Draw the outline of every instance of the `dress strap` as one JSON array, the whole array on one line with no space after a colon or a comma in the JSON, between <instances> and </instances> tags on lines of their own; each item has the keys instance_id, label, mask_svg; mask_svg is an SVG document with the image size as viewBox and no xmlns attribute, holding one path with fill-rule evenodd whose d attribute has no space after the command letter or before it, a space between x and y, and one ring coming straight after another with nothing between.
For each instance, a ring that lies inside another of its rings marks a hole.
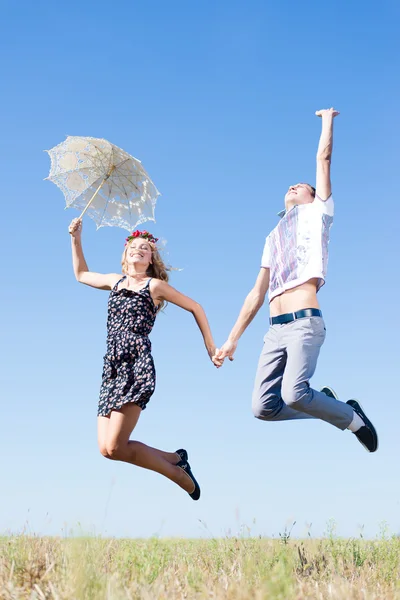
<instances>
[{"instance_id":1,"label":"dress strap","mask_svg":"<svg viewBox=\"0 0 400 600\"><path fill-rule=\"evenodd\" d=\"M125 278L126 280L126 275L125 275L120 279L119 279L115 285L112 289L114 290L112 291L117 291L118 286Z\"/></svg>"}]
</instances>

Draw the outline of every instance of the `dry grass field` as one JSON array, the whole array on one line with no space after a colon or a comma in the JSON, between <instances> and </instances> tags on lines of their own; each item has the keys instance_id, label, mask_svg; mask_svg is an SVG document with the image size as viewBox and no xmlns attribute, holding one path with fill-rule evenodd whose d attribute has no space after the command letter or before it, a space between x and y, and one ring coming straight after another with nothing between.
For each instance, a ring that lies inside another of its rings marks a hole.
<instances>
[{"instance_id":1,"label":"dry grass field","mask_svg":"<svg viewBox=\"0 0 400 600\"><path fill-rule=\"evenodd\" d=\"M122 540L95 538L50 538L19 535L0 538L0 598L6 600L28 599L91 600L214 599L218 600L305 599L379 600L400 598L400 539L396 537L373 540L329 538L318 540L309 539L302 541L291 539L274 540L259 538L227 538L200 540L159 539L141 540Z\"/></svg>"}]
</instances>

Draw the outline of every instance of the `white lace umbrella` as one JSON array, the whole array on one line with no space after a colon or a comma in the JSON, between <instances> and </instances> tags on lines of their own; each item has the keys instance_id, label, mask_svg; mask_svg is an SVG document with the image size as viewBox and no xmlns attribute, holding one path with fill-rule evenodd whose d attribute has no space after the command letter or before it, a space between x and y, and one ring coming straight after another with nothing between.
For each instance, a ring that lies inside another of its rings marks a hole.
<instances>
[{"instance_id":1,"label":"white lace umbrella","mask_svg":"<svg viewBox=\"0 0 400 600\"><path fill-rule=\"evenodd\" d=\"M104 226L117 226L131 231L138 225L148 220L155 221L154 215L157 198L160 194L139 160L135 158L116 146L103 139L89 137L69 136L64 142L47 151L51 160L50 174L46 179L55 183L62 191L65 197L66 208L74 207L82 211L80 217L86 213L96 222L97 228Z\"/></svg>"}]
</instances>

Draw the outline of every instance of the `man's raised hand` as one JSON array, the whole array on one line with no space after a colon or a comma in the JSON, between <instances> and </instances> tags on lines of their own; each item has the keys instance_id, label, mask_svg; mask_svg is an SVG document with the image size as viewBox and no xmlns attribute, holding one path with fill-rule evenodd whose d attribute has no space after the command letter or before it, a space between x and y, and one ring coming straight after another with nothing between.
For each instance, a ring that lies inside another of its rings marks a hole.
<instances>
[{"instance_id":1,"label":"man's raised hand","mask_svg":"<svg viewBox=\"0 0 400 600\"><path fill-rule=\"evenodd\" d=\"M326 117L328 116L335 117L340 114L339 111L336 110L332 107L328 109L324 109L316 111L316 116L321 117Z\"/></svg>"}]
</instances>

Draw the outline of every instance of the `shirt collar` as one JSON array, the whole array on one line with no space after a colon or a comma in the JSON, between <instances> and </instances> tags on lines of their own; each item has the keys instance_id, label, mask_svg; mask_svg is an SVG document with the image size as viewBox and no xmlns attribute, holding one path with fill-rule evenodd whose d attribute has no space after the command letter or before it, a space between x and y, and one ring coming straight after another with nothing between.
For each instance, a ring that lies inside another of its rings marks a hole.
<instances>
[{"instance_id":1,"label":"shirt collar","mask_svg":"<svg viewBox=\"0 0 400 600\"><path fill-rule=\"evenodd\" d=\"M298 206L299 205L294 205L287 211L288 210L284 209L277 213L277 215L281 218L282 218L287 214L292 211L292 210Z\"/></svg>"}]
</instances>

